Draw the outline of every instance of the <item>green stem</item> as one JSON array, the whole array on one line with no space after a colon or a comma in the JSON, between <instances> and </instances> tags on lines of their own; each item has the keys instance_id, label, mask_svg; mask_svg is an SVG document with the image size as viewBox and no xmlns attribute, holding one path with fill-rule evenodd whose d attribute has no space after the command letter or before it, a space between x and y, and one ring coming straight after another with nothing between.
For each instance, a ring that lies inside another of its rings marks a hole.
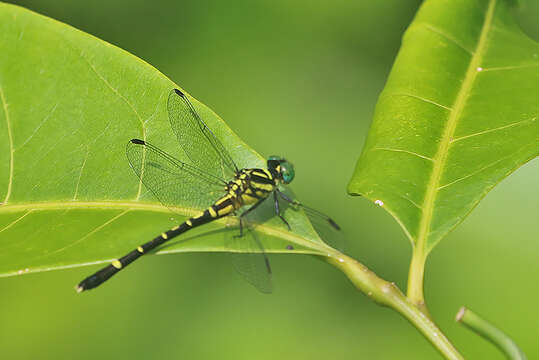
<instances>
[{"instance_id":1,"label":"green stem","mask_svg":"<svg viewBox=\"0 0 539 360\"><path fill-rule=\"evenodd\" d=\"M410 300L424 312L428 314L425 303L423 290L425 261L426 259L424 253L417 248L414 248L412 259L410 265L408 281L408 290L407 295Z\"/></svg>"},{"instance_id":2,"label":"green stem","mask_svg":"<svg viewBox=\"0 0 539 360\"><path fill-rule=\"evenodd\" d=\"M525 360L527 359L525 355L512 339L493 325L470 310L464 307L462 307L457 314L456 321L461 323L470 329L495 345L511 360Z\"/></svg>"},{"instance_id":3,"label":"green stem","mask_svg":"<svg viewBox=\"0 0 539 360\"><path fill-rule=\"evenodd\" d=\"M346 274L346 275L356 287L379 304L394 309L402 315L424 335L446 359L458 360L462 360L462 357L431 319L427 316L405 296L395 284L382 279L356 260L338 252L331 252L325 260Z\"/></svg>"}]
</instances>

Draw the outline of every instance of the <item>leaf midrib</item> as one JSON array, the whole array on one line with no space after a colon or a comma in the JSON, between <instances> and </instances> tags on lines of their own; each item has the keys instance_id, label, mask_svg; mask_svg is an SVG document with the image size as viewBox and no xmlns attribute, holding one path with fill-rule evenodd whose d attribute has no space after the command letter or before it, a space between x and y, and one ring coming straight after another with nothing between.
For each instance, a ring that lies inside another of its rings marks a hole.
<instances>
[{"instance_id":1,"label":"leaf midrib","mask_svg":"<svg viewBox=\"0 0 539 360\"><path fill-rule=\"evenodd\" d=\"M414 251L417 255L421 254L423 258L429 253L426 250L426 243L430 231L434 208L441 176L445 166L450 145L451 138L453 137L456 127L470 93L470 90L478 73L477 69L482 59L496 4L496 0L490 0L476 48L472 55L467 71L459 91L451 110L438 150L434 158L434 166L427 187L427 192L423 204L423 215L421 218L417 242Z\"/></svg>"},{"instance_id":2,"label":"leaf midrib","mask_svg":"<svg viewBox=\"0 0 539 360\"><path fill-rule=\"evenodd\" d=\"M0 206L0 214L11 212L42 210L47 210L52 211L56 210L77 209L82 209L109 210L113 209L130 211L134 210L149 211L165 213L170 213L171 210L176 213L185 214L186 217L195 215L201 211L200 209L185 207L175 207L170 209L157 203L150 203L123 201L56 201L52 202L38 202L20 203ZM286 240L304 247L313 250L313 254L326 255L332 254L335 250L322 243L314 242L288 231L281 230L275 227L263 224L256 224L256 231ZM230 224L230 219L224 218L213 221L225 225Z\"/></svg>"}]
</instances>

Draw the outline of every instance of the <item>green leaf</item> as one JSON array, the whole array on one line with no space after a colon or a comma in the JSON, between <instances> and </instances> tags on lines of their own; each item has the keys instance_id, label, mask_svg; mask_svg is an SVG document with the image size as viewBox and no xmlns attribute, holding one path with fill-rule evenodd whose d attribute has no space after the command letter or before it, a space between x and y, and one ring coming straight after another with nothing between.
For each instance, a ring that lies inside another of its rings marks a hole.
<instances>
[{"instance_id":1,"label":"green leaf","mask_svg":"<svg viewBox=\"0 0 539 360\"><path fill-rule=\"evenodd\" d=\"M539 45L522 33L512 16L509 2L502 0L429 0L424 3L404 36L401 48L385 88L379 98L371 130L349 186L350 193L367 197L383 207L398 221L414 246L414 255L422 267L426 256L443 237L465 218L487 192L521 165L537 156L539 148Z\"/></svg>"},{"instance_id":2,"label":"green leaf","mask_svg":"<svg viewBox=\"0 0 539 360\"><path fill-rule=\"evenodd\" d=\"M186 160L170 128L166 110L166 100L171 89L178 86L150 65L121 49L61 23L13 5L0 4L0 161L0 241L2 248L0 255L0 276L77 266L102 262L118 257L175 225L199 210L177 203L176 215L159 204L144 187L129 167L125 154L125 146L130 138L145 138L177 157ZM294 231L288 231L279 220L269 216L257 229L268 252L325 254L328 248L315 234L306 216L289 208L284 212ZM265 167L264 159L239 139L216 114L193 98L194 106L241 167ZM204 251L226 251L223 244L224 220L196 229L161 249L160 253ZM272 211L269 201L261 216ZM194 189L194 196L208 196Z\"/></svg>"}]
</instances>

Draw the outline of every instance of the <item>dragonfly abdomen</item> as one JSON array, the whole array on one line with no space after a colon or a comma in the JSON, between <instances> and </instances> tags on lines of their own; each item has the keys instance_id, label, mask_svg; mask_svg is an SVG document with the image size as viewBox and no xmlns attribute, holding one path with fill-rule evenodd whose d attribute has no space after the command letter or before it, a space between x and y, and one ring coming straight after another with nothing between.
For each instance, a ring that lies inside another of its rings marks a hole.
<instances>
[{"instance_id":1,"label":"dragonfly abdomen","mask_svg":"<svg viewBox=\"0 0 539 360\"><path fill-rule=\"evenodd\" d=\"M190 218L181 224L161 234L145 244L139 246L124 256L111 262L112 263L80 282L76 289L80 292L94 288L98 286L107 280L134 261L171 239L180 235L192 228L202 225L229 214L235 210L233 196L226 195L198 215Z\"/></svg>"}]
</instances>

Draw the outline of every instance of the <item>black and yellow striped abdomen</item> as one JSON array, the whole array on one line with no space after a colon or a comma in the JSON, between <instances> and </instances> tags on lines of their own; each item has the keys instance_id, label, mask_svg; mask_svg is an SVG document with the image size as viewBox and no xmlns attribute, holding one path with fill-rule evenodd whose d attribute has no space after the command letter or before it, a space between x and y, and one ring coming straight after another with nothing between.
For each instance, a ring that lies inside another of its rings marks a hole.
<instances>
[{"instance_id":1,"label":"black and yellow striped abdomen","mask_svg":"<svg viewBox=\"0 0 539 360\"><path fill-rule=\"evenodd\" d=\"M80 282L76 289L79 292L97 287L121 270L140 257L156 248L171 239L178 236L191 229L210 222L214 220L231 214L243 206L248 205L253 205L266 198L273 192L276 186L275 180L270 171L263 169L242 169L236 175L234 179L228 183L225 190L226 194L198 215L190 218L181 224L161 234L145 244L139 246L124 256L111 262L112 263Z\"/></svg>"}]
</instances>

